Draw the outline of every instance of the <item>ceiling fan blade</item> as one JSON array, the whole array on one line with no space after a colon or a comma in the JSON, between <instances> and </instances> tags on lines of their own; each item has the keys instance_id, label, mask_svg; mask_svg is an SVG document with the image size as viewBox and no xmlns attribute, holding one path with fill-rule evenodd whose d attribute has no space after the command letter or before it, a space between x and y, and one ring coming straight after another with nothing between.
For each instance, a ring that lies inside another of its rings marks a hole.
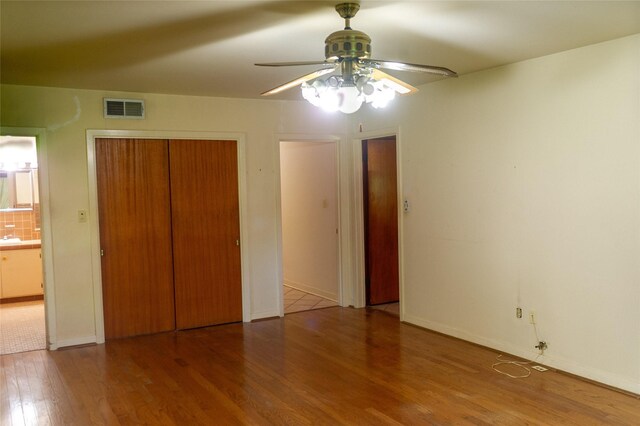
<instances>
[{"instance_id":1,"label":"ceiling fan blade","mask_svg":"<svg viewBox=\"0 0 640 426\"><path fill-rule=\"evenodd\" d=\"M417 92L419 89L407 83L379 70L375 68L371 70L371 77L378 81L382 81L388 86L392 88L397 92L401 94L411 94Z\"/></svg>"},{"instance_id":2,"label":"ceiling fan blade","mask_svg":"<svg viewBox=\"0 0 640 426\"><path fill-rule=\"evenodd\" d=\"M366 66L377 68L389 69L402 71L421 72L436 74L449 77L458 77L457 73L445 67L441 67L417 64L413 64L400 62L369 59L364 58L359 60L360 63Z\"/></svg>"},{"instance_id":3,"label":"ceiling fan blade","mask_svg":"<svg viewBox=\"0 0 640 426\"><path fill-rule=\"evenodd\" d=\"M257 63L253 65L259 66L276 67L296 66L311 65L319 65L334 66L334 62L324 61L300 61L296 62L286 62L264 63Z\"/></svg>"},{"instance_id":4,"label":"ceiling fan blade","mask_svg":"<svg viewBox=\"0 0 640 426\"><path fill-rule=\"evenodd\" d=\"M307 74L289 82L274 88L261 94L261 96L267 96L275 94L284 91L308 81L329 73L333 72L337 67L335 64L332 68L328 68L317 70L311 73Z\"/></svg>"}]
</instances>

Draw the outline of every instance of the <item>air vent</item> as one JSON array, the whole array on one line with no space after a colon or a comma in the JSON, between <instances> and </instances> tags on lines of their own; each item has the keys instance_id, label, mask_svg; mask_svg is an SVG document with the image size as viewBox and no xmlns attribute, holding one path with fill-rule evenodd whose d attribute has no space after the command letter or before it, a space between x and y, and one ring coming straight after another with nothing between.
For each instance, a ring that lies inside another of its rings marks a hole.
<instances>
[{"instance_id":1,"label":"air vent","mask_svg":"<svg viewBox=\"0 0 640 426\"><path fill-rule=\"evenodd\" d=\"M144 100L128 99L122 99L104 98L104 117L107 118L143 119L144 119Z\"/></svg>"}]
</instances>

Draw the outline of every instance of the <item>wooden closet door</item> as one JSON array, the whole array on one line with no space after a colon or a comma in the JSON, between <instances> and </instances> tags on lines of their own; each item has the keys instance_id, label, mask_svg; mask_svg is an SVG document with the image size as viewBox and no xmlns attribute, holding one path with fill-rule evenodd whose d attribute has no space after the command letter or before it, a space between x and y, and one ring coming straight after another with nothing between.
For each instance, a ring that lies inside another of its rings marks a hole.
<instances>
[{"instance_id":1,"label":"wooden closet door","mask_svg":"<svg viewBox=\"0 0 640 426\"><path fill-rule=\"evenodd\" d=\"M102 278L105 334L105 338L113 338L153 333L175 329L169 182L168 149L167 141L130 139L96 139L96 163L99 212L100 244L103 251L102 262Z\"/></svg>"},{"instance_id":2,"label":"wooden closet door","mask_svg":"<svg viewBox=\"0 0 640 426\"><path fill-rule=\"evenodd\" d=\"M396 159L396 141L394 137L372 139L363 141L363 168L365 224L365 280L367 305L374 305L399 301L398 229L397 182Z\"/></svg>"},{"instance_id":3,"label":"wooden closet door","mask_svg":"<svg viewBox=\"0 0 640 426\"><path fill-rule=\"evenodd\" d=\"M174 274L176 305L176 323L178 329L191 328L238 321L242 321L242 306L240 250L238 181L236 141L170 140L169 145L170 152L171 198L173 229Z\"/></svg>"}]
</instances>

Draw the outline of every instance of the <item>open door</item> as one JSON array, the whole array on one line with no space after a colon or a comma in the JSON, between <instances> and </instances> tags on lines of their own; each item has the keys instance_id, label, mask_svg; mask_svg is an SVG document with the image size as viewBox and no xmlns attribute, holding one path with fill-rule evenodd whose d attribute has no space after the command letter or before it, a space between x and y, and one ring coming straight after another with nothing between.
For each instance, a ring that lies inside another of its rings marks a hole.
<instances>
[{"instance_id":1,"label":"open door","mask_svg":"<svg viewBox=\"0 0 640 426\"><path fill-rule=\"evenodd\" d=\"M284 306L284 314L333 306L337 306L339 297L339 274L338 205L337 142L297 141L280 141L280 169L282 244L282 259Z\"/></svg>"},{"instance_id":2,"label":"open door","mask_svg":"<svg viewBox=\"0 0 640 426\"><path fill-rule=\"evenodd\" d=\"M399 301L398 228L397 184L396 151L396 140L395 136L365 140L362 144L363 166L363 185L365 240L365 271L366 305L375 305L395 302Z\"/></svg>"}]
</instances>

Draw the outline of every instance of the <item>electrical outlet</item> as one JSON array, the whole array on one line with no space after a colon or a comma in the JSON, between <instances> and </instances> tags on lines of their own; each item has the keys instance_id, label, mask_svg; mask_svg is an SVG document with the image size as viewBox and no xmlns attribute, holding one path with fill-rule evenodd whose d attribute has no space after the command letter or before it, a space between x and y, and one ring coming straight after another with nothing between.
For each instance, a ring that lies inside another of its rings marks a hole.
<instances>
[{"instance_id":1,"label":"electrical outlet","mask_svg":"<svg viewBox=\"0 0 640 426\"><path fill-rule=\"evenodd\" d=\"M530 324L536 324L536 318L535 311L530 311L529 314L529 320Z\"/></svg>"},{"instance_id":2,"label":"electrical outlet","mask_svg":"<svg viewBox=\"0 0 640 426\"><path fill-rule=\"evenodd\" d=\"M522 308L518 307L516 309L516 317L519 319L523 318L522 317Z\"/></svg>"},{"instance_id":3,"label":"electrical outlet","mask_svg":"<svg viewBox=\"0 0 640 426\"><path fill-rule=\"evenodd\" d=\"M547 371L548 369L544 367L537 365L533 366L531 366L531 368L541 372Z\"/></svg>"},{"instance_id":4,"label":"electrical outlet","mask_svg":"<svg viewBox=\"0 0 640 426\"><path fill-rule=\"evenodd\" d=\"M534 346L537 349L541 351L541 353L545 351L548 347L547 343L544 341L539 341L538 345Z\"/></svg>"}]
</instances>

